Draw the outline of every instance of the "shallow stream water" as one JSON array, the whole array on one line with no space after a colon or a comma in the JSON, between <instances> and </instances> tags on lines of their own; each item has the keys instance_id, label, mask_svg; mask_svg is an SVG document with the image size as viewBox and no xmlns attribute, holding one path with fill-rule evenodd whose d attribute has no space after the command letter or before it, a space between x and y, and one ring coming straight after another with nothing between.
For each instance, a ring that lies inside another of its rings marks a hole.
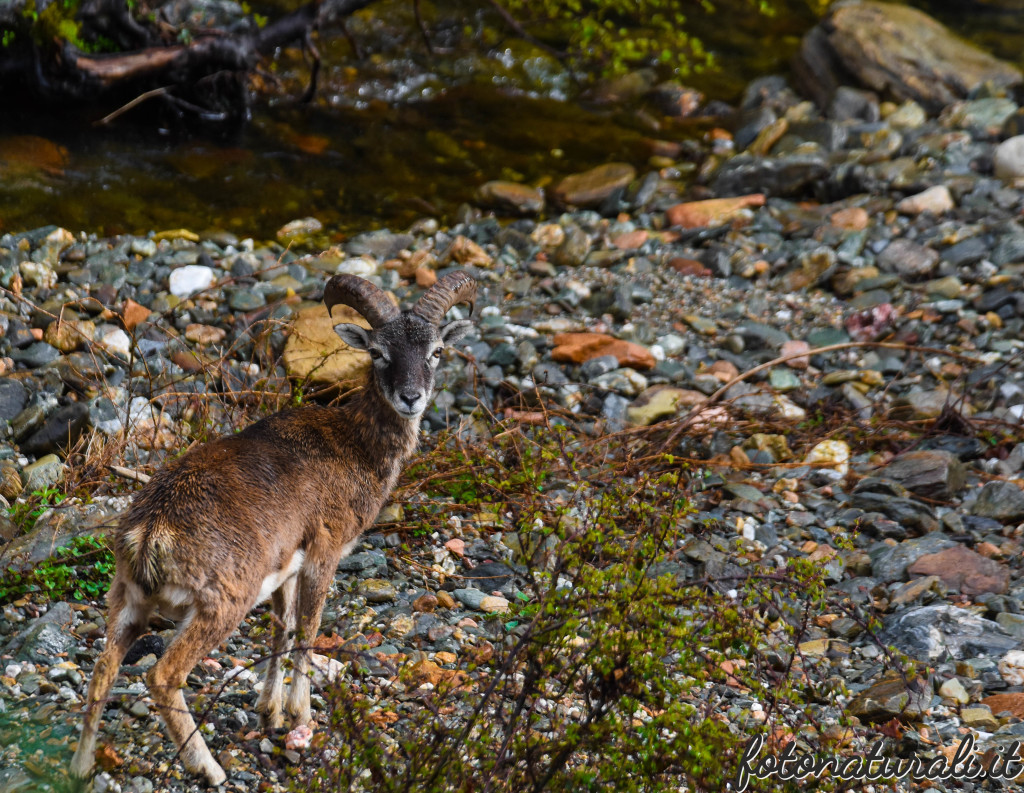
<instances>
[{"instance_id":1,"label":"shallow stream water","mask_svg":"<svg viewBox=\"0 0 1024 793\"><path fill-rule=\"evenodd\" d=\"M303 106L289 98L301 92L302 63L283 63L260 79L286 98L255 103L253 122L229 143L171 136L122 120L103 128L23 115L13 108L0 115L0 232L21 230L51 223L108 234L185 227L200 230L215 228L270 237L285 221L314 215L336 234L378 226L402 227L424 214L449 219L461 202L471 200L477 186L490 179L509 179L542 185L562 175L616 159L643 166L651 155L650 139L679 139L703 133L701 125L665 123L627 101L606 103L580 98L566 74L512 42L485 55L465 52L431 57L412 39L353 61L349 41L340 35L323 45L325 75L316 102ZM735 102L747 81L758 75L784 71L804 32L816 22L807 0L783 0L771 17L760 16L740 0L726 0L715 15L691 14L692 30L715 55L718 70L684 79L709 97ZM966 13L945 4L928 9L950 26L1004 58L1024 65L1024 23L1020 14ZM371 44L391 35L371 18L352 28L355 41L363 31Z\"/></svg>"}]
</instances>

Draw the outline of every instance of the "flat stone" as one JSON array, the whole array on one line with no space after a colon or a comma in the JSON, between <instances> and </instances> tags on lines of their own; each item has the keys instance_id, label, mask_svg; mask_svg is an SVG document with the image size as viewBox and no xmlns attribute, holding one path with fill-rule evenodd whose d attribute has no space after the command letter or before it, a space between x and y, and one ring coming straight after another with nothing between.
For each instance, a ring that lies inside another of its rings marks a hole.
<instances>
[{"instance_id":1,"label":"flat stone","mask_svg":"<svg viewBox=\"0 0 1024 793\"><path fill-rule=\"evenodd\" d=\"M981 700L981 704L988 706L993 714L997 714L1005 712L1009 712L1014 716L1018 718L1024 719L1024 693L1018 692L1013 693L1004 693L991 695Z\"/></svg>"},{"instance_id":2,"label":"flat stone","mask_svg":"<svg viewBox=\"0 0 1024 793\"><path fill-rule=\"evenodd\" d=\"M333 329L335 325L343 323L356 324L368 329L370 324L354 310L346 306L335 306L333 316L328 316L326 306L319 305L301 310L292 324L282 357L286 370L291 377L323 384L361 384L366 381L371 364L368 353L353 349L340 339Z\"/></svg>"},{"instance_id":3,"label":"flat stone","mask_svg":"<svg viewBox=\"0 0 1024 793\"><path fill-rule=\"evenodd\" d=\"M686 229L725 225L740 216L744 209L763 206L765 202L765 194L751 194L737 197L704 200L677 204L667 209L666 216L669 226L680 226Z\"/></svg>"},{"instance_id":4,"label":"flat stone","mask_svg":"<svg viewBox=\"0 0 1024 793\"><path fill-rule=\"evenodd\" d=\"M999 729L1000 725L998 720L994 717L992 712L988 705L978 703L961 708L960 713L960 718L965 727L975 730L979 730L989 732L993 732Z\"/></svg>"},{"instance_id":5,"label":"flat stone","mask_svg":"<svg viewBox=\"0 0 1024 793\"><path fill-rule=\"evenodd\" d=\"M908 609L891 616L885 620L885 627L878 637L884 642L895 646L915 659L929 661L950 657L957 660L986 656L1001 656L1018 647L1019 641L1008 634L995 622L980 617L967 610L947 604L937 604Z\"/></svg>"},{"instance_id":6,"label":"flat stone","mask_svg":"<svg viewBox=\"0 0 1024 793\"><path fill-rule=\"evenodd\" d=\"M560 362L582 363L589 360L607 355L614 355L620 366L638 369L649 369L655 367L656 361L652 353L646 348L640 345L615 338L606 334L592 333L562 333L556 335L553 340L555 346L551 354L553 360Z\"/></svg>"},{"instance_id":7,"label":"flat stone","mask_svg":"<svg viewBox=\"0 0 1024 793\"><path fill-rule=\"evenodd\" d=\"M947 500L955 496L964 488L966 481L966 469L957 457L948 451L914 451L900 455L879 472L879 476L895 480L917 495L942 500Z\"/></svg>"},{"instance_id":8,"label":"flat stone","mask_svg":"<svg viewBox=\"0 0 1024 793\"><path fill-rule=\"evenodd\" d=\"M874 684L854 697L847 707L848 712L865 722L873 723L884 722L897 717L903 718L920 716L930 703L931 691L929 684L923 680L913 680L908 687L902 678L889 677Z\"/></svg>"},{"instance_id":9,"label":"flat stone","mask_svg":"<svg viewBox=\"0 0 1024 793\"><path fill-rule=\"evenodd\" d=\"M648 426L662 419L671 417L677 414L680 408L685 405L691 406L699 401L704 401L704 395L698 392L663 386L657 386L641 394L627 409L627 418L630 423L639 426Z\"/></svg>"},{"instance_id":10,"label":"flat stone","mask_svg":"<svg viewBox=\"0 0 1024 793\"><path fill-rule=\"evenodd\" d=\"M929 554L921 557L908 567L908 572L912 575L937 575L948 589L959 591L966 595L978 595L984 593L993 593L1000 594L1006 592L1009 584L1009 570L1006 566L962 546L958 545L933 554Z\"/></svg>"},{"instance_id":11,"label":"flat stone","mask_svg":"<svg viewBox=\"0 0 1024 793\"><path fill-rule=\"evenodd\" d=\"M582 173L573 174L562 179L554 188L553 195L561 204L585 207L599 205L614 192L629 185L636 177L636 170L628 163L608 163Z\"/></svg>"}]
</instances>

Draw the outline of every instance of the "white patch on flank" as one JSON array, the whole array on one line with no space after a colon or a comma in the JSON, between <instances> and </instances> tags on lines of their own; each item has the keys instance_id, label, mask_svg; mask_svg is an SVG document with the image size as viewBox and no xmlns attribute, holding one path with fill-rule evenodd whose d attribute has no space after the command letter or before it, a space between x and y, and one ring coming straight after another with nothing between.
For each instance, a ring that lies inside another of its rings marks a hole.
<instances>
[{"instance_id":1,"label":"white patch on flank","mask_svg":"<svg viewBox=\"0 0 1024 793\"><path fill-rule=\"evenodd\" d=\"M274 573L264 578L256 602L260 602L264 601L268 598L287 580L296 575L301 568L304 560L305 554L304 550L297 550L292 557L286 566Z\"/></svg>"},{"instance_id":2,"label":"white patch on flank","mask_svg":"<svg viewBox=\"0 0 1024 793\"><path fill-rule=\"evenodd\" d=\"M346 558L357 544L359 542L360 536L357 536L352 540L344 545L341 550L339 560Z\"/></svg>"}]
</instances>

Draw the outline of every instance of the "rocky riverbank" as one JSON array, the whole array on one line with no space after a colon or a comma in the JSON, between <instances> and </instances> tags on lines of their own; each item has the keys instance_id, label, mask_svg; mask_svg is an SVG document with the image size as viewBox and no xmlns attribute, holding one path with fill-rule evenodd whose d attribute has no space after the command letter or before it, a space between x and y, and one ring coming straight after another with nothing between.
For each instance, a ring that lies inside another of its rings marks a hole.
<instances>
[{"instance_id":1,"label":"rocky riverbank","mask_svg":"<svg viewBox=\"0 0 1024 793\"><path fill-rule=\"evenodd\" d=\"M885 654L864 622L839 611L817 615L796 654L826 664L845 689L839 703L871 731L897 718L900 752L943 753L969 729L984 748L1012 743L1024 734L1024 582L1020 565L1024 528L1024 341L1024 112L1010 89L1015 70L999 64L969 86L944 84L941 102L844 84L817 107L778 76L753 82L728 127L714 127L699 146L662 141L646 174L614 162L547 189L490 182L450 229L425 218L407 231L372 231L337 242L312 218L287 225L272 242L186 229L105 239L50 227L0 237L2 330L0 493L14 509L0 525L4 568L21 577L105 526L127 502L132 484L108 475L106 464L148 471L189 443L236 428L305 394L325 400L365 374L365 357L342 348L318 302L327 276L341 271L375 279L407 304L451 267L470 271L480 282L479 329L445 357L425 432L454 431L468 441L490 438L496 422L564 422L586 436L673 438L670 449L706 472L693 497L709 534L684 545L673 573L685 581L756 563L783 570L789 560L809 558L824 565L834 599L881 621L880 639L919 660L920 681L910 687L886 674ZM415 663L429 685L507 636L501 616L531 594L523 573L531 560L501 515L455 521L425 537L407 536L401 490L381 525L341 567L323 625L341 640L366 636L384 660ZM50 602L39 592L14 592L11 577L0 624L0 787L33 791L67 764L87 677L102 641L104 609L96 596ZM253 731L254 676L243 664L264 651L258 614L195 674L197 683L224 688L212 711L222 730L208 739L229 773L229 790L281 789L306 748L301 736L263 736ZM141 682L170 628L167 624L130 658L103 729L110 744L96 790L189 789L176 771ZM786 360L735 383L713 406L705 401L741 374L782 356ZM401 691L375 688L381 712L393 712ZM726 717L738 720L755 706L736 692ZM391 667L381 663L369 676L388 680ZM823 709L822 724L836 723L839 711ZM817 351L853 341L866 346ZM52 494L72 495L54 509Z\"/></svg>"}]
</instances>

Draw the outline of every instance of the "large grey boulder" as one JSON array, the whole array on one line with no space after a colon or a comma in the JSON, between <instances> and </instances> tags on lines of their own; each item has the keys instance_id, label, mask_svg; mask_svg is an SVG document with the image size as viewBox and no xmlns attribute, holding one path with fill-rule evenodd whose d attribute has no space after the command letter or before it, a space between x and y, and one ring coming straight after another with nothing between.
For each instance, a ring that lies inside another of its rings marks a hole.
<instances>
[{"instance_id":1,"label":"large grey boulder","mask_svg":"<svg viewBox=\"0 0 1024 793\"><path fill-rule=\"evenodd\" d=\"M1014 66L998 59L958 37L934 19L913 7L867 0L836 5L825 19L805 36L793 64L797 85L821 107L826 107L836 89L844 84L861 86L898 101L914 100L931 112L937 112L987 82L1000 86L1016 85L1024 81L1024 75Z\"/></svg>"}]
</instances>

